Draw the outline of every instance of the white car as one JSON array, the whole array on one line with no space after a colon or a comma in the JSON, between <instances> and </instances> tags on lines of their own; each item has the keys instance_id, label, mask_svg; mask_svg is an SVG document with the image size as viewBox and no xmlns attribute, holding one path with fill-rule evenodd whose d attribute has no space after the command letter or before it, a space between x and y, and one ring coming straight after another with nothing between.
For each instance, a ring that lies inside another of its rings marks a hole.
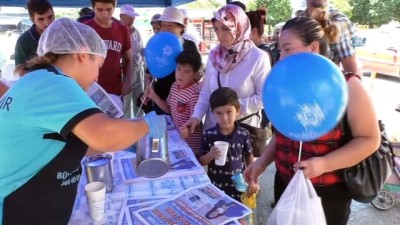
<instances>
[{"instance_id":1,"label":"white car","mask_svg":"<svg viewBox=\"0 0 400 225\"><path fill-rule=\"evenodd\" d=\"M353 38L353 44L356 48L357 57L361 65L362 70L368 72L376 72L381 74L393 76L400 77L400 28L393 28L391 29L376 29L362 30L356 33L356 34Z\"/></svg>"}]
</instances>

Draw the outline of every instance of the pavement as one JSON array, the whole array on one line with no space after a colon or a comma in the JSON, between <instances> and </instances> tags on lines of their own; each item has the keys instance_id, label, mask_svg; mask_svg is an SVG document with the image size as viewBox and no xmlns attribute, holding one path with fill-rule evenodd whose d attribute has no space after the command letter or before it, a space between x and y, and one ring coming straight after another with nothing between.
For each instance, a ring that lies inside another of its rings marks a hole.
<instances>
[{"instance_id":1,"label":"pavement","mask_svg":"<svg viewBox=\"0 0 400 225\"><path fill-rule=\"evenodd\" d=\"M380 120L381 118L386 125L386 129L389 136L392 140L400 142L400 112L395 111L396 106L400 103L400 79L398 78L379 76L372 82L369 76L363 76L363 82L367 89L370 90L371 97L373 98L378 117ZM400 225L400 198L398 193L397 199L393 207L385 211L378 210L368 203L361 203L354 201L352 202L350 219L349 220L348 225ZM264 225L266 222L269 215L272 211L271 204L273 201L273 185L274 175L276 170L274 165L270 165L260 178L261 189L258 197L256 215L257 213L257 224Z\"/></svg>"}]
</instances>

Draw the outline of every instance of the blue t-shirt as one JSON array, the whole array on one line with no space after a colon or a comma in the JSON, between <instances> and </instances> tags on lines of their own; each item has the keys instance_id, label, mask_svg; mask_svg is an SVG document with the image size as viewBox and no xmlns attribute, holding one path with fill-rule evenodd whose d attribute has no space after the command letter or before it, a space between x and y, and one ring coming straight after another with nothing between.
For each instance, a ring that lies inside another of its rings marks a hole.
<instances>
[{"instance_id":1,"label":"blue t-shirt","mask_svg":"<svg viewBox=\"0 0 400 225\"><path fill-rule=\"evenodd\" d=\"M68 135L72 129L71 124L75 124L74 117L83 111L94 108L98 108L78 83L73 79L67 76L61 75L56 75L46 70L38 70L27 74L14 84L0 99L0 186L0 221L2 221L4 198L24 184L55 157L63 148L66 143L64 142L51 139L43 139L43 135L50 133L57 133L64 137Z\"/></svg>"}]
</instances>

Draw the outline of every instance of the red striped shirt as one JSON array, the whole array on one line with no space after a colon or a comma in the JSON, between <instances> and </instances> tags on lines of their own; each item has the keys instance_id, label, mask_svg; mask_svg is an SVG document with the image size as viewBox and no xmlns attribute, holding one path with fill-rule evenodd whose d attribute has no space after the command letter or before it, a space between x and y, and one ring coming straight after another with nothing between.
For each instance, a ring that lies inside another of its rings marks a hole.
<instances>
[{"instance_id":1,"label":"red striped shirt","mask_svg":"<svg viewBox=\"0 0 400 225\"><path fill-rule=\"evenodd\" d=\"M199 97L200 90L200 86L196 83L193 84L185 88L180 89L178 85L175 81L171 87L169 95L166 101L170 108L172 120L174 124L178 130L182 127L184 123L188 121L193 113L196 104ZM196 156L199 155L201 147L202 141L202 130L197 130L191 134L189 138L185 140L194 152Z\"/></svg>"}]
</instances>

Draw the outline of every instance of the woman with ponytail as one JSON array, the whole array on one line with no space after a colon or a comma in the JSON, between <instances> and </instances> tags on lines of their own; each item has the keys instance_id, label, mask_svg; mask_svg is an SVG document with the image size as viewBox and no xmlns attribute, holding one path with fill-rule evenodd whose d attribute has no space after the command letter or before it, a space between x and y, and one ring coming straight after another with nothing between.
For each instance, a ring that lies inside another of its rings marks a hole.
<instances>
[{"instance_id":1,"label":"woman with ponytail","mask_svg":"<svg viewBox=\"0 0 400 225\"><path fill-rule=\"evenodd\" d=\"M302 151L300 161L298 161L300 142L288 138L276 130L271 140L264 150L260 158L248 167L245 171L245 178L250 184L257 183L256 179L266 168L270 164L275 161L276 171L274 186L275 202L277 202L296 171L302 169L306 178L310 179L317 193L321 198L326 220L328 225L346 225L349 218L351 201L341 174L341 169L353 166L374 152L379 147L380 137L378 124L370 121L377 121L372 101L367 91L358 77L353 74L353 76L346 76L349 96L347 112L345 118L350 126L352 139L344 145L342 141L343 130L340 123L328 133L316 140L302 143ZM281 48L281 59L299 52L311 52L325 56L329 55L328 45L335 41L339 34L336 25L327 21L322 17L316 17L319 21L305 17L297 17L290 20L283 26L279 41ZM304 65L305 67L314 65Z\"/></svg>"}]
</instances>

